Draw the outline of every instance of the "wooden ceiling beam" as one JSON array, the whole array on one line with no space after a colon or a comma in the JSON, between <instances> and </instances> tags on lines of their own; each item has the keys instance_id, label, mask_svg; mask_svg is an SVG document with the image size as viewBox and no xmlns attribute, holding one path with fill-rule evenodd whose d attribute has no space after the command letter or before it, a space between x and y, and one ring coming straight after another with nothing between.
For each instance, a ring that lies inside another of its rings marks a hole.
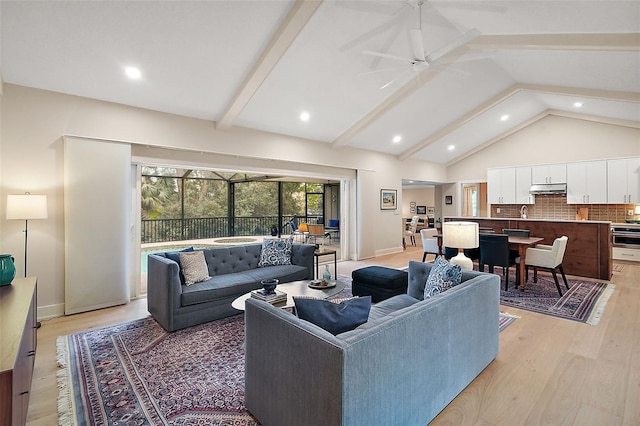
<instances>
[{"instance_id":1,"label":"wooden ceiling beam","mask_svg":"<svg viewBox=\"0 0 640 426\"><path fill-rule=\"evenodd\" d=\"M268 45L237 92L221 117L216 123L216 130L227 130L232 127L236 119L269 75L273 69L289 48L300 32L321 4L323 0L297 0L285 19L278 29Z\"/></svg>"}]
</instances>

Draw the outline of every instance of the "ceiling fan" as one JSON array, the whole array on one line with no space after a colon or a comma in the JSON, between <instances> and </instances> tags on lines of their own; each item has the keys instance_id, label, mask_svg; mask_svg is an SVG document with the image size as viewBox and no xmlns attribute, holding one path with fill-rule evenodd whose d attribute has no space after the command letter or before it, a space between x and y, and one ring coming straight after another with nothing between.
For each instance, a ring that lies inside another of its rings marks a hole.
<instances>
[{"instance_id":1,"label":"ceiling fan","mask_svg":"<svg viewBox=\"0 0 640 426\"><path fill-rule=\"evenodd\" d=\"M434 65L442 58L449 53L471 41L481 33L476 29L469 30L449 43L433 51L427 53L424 48L422 25L422 6L425 0L408 0L409 4L415 7L419 8L419 28L409 30L409 37L410 45L413 57L403 57L385 53L366 50L362 53L369 55L403 62L409 66L408 70L418 73ZM398 79L401 74L379 88L381 89L386 88ZM377 70L372 73L379 72L386 70Z\"/></svg>"}]
</instances>

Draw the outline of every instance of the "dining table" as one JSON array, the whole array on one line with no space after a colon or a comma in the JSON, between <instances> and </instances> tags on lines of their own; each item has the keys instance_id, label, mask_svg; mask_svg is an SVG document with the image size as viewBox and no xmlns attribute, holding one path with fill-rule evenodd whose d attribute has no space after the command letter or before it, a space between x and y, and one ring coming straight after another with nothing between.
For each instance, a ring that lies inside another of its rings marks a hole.
<instances>
[{"instance_id":1,"label":"dining table","mask_svg":"<svg viewBox=\"0 0 640 426\"><path fill-rule=\"evenodd\" d=\"M526 252L527 248L532 247L545 239L541 237L532 237L512 236L510 235L508 239L510 250L518 250L519 262L519 276L520 280L519 285L520 291L524 292L525 286L526 256Z\"/></svg>"},{"instance_id":2,"label":"dining table","mask_svg":"<svg viewBox=\"0 0 640 426\"><path fill-rule=\"evenodd\" d=\"M526 252L527 248L532 247L544 240L544 238L532 236L528 237L516 236L509 235L508 240L509 248L518 252L519 260L518 269L519 267L519 285L520 291L524 292L525 284L526 258ZM438 255L443 255L442 246L443 236L441 232L436 235L438 247Z\"/></svg>"}]
</instances>

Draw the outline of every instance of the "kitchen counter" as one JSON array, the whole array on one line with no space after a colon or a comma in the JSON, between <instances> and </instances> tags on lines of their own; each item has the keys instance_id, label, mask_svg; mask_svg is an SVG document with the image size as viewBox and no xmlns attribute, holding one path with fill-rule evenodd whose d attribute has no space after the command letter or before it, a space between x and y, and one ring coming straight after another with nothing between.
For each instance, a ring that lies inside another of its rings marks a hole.
<instances>
[{"instance_id":1,"label":"kitchen counter","mask_svg":"<svg viewBox=\"0 0 640 426\"><path fill-rule=\"evenodd\" d=\"M530 236L543 237L542 244L552 245L555 238L565 235L569 238L563 262L563 268L567 274L607 280L611 280L613 263L611 221L556 220L508 218L482 218L460 217L445 217L444 221L469 221L478 222L481 227L491 228L497 233L502 233L503 228L516 229L530 229Z\"/></svg>"}]
</instances>

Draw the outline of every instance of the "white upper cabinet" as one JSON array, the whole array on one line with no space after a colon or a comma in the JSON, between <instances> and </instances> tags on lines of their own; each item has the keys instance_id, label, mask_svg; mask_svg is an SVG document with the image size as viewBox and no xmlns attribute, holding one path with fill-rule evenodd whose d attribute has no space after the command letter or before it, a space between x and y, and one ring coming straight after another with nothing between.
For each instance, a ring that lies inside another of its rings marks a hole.
<instances>
[{"instance_id":1,"label":"white upper cabinet","mask_svg":"<svg viewBox=\"0 0 640 426\"><path fill-rule=\"evenodd\" d=\"M537 184L562 183L567 183L567 164L550 164L548 165L539 165L531 167L531 184Z\"/></svg>"},{"instance_id":2,"label":"white upper cabinet","mask_svg":"<svg viewBox=\"0 0 640 426\"><path fill-rule=\"evenodd\" d=\"M602 204L607 203L607 162L603 160L601 161L594 161L570 163L566 165L567 201L568 204Z\"/></svg>"},{"instance_id":3,"label":"white upper cabinet","mask_svg":"<svg viewBox=\"0 0 640 426\"><path fill-rule=\"evenodd\" d=\"M516 174L516 204L535 204L535 195L530 194L530 188L532 183L531 172L531 167L517 167L515 172Z\"/></svg>"},{"instance_id":4,"label":"white upper cabinet","mask_svg":"<svg viewBox=\"0 0 640 426\"><path fill-rule=\"evenodd\" d=\"M607 185L608 191L608 203L640 203L640 157L632 157L634 158L615 159L607 161L607 167L608 181Z\"/></svg>"},{"instance_id":5,"label":"white upper cabinet","mask_svg":"<svg viewBox=\"0 0 640 426\"><path fill-rule=\"evenodd\" d=\"M516 168L500 168L498 169L487 169L487 184L488 200L489 204L516 204Z\"/></svg>"}]
</instances>

